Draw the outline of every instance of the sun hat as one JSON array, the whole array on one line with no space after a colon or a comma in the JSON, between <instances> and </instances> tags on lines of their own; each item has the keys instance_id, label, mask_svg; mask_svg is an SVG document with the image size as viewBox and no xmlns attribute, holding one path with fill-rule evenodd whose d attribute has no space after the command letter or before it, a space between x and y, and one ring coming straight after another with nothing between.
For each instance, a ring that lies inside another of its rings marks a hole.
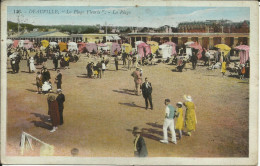
<instances>
[{"instance_id":1,"label":"sun hat","mask_svg":"<svg viewBox=\"0 0 260 166\"><path fill-rule=\"evenodd\" d=\"M181 105L182 106L183 105L182 102L178 102L177 105Z\"/></svg>"},{"instance_id":2,"label":"sun hat","mask_svg":"<svg viewBox=\"0 0 260 166\"><path fill-rule=\"evenodd\" d=\"M191 102L192 100L191 96L189 94L188 96L184 95L184 99L187 101Z\"/></svg>"}]
</instances>

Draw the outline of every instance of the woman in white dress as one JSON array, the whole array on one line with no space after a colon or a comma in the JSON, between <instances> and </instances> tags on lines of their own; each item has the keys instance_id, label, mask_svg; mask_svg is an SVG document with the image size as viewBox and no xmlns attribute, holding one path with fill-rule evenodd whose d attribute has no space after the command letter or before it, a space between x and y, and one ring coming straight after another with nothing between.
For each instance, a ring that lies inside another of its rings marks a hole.
<instances>
[{"instance_id":1,"label":"woman in white dress","mask_svg":"<svg viewBox=\"0 0 260 166\"><path fill-rule=\"evenodd\" d=\"M32 56L29 61L30 65L30 72L35 72L36 69L34 63L34 58Z\"/></svg>"}]
</instances>

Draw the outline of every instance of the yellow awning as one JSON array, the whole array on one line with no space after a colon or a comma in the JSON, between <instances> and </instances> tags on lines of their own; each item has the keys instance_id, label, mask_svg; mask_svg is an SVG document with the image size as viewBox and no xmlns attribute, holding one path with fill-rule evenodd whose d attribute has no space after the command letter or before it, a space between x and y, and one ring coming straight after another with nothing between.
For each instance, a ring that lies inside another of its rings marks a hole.
<instances>
[{"instance_id":1,"label":"yellow awning","mask_svg":"<svg viewBox=\"0 0 260 166\"><path fill-rule=\"evenodd\" d=\"M126 44L122 44L121 47L124 48L125 51L128 55L132 50L132 46L130 44L124 43Z\"/></svg>"}]
</instances>

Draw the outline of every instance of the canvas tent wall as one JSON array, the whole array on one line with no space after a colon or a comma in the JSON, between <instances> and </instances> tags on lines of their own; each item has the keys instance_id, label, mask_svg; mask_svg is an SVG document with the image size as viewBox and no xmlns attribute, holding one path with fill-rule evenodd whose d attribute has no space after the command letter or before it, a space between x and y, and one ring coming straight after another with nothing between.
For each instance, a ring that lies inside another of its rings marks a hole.
<instances>
[{"instance_id":1,"label":"canvas tent wall","mask_svg":"<svg viewBox=\"0 0 260 166\"><path fill-rule=\"evenodd\" d=\"M24 43L24 48L27 49L33 48L33 43L28 40L25 40Z\"/></svg>"},{"instance_id":2,"label":"canvas tent wall","mask_svg":"<svg viewBox=\"0 0 260 166\"><path fill-rule=\"evenodd\" d=\"M98 45L97 43L98 49L99 51L104 50L102 51L106 51L110 50L108 45L107 45L103 43L99 43Z\"/></svg>"},{"instance_id":3,"label":"canvas tent wall","mask_svg":"<svg viewBox=\"0 0 260 166\"><path fill-rule=\"evenodd\" d=\"M87 43L86 46L88 52L92 53L94 51L96 54L97 50L97 45L94 43Z\"/></svg>"},{"instance_id":4,"label":"canvas tent wall","mask_svg":"<svg viewBox=\"0 0 260 166\"><path fill-rule=\"evenodd\" d=\"M117 53L121 51L121 48L119 44L117 43L112 43L112 47L110 51L111 55L116 55L116 50L117 52Z\"/></svg>"},{"instance_id":5,"label":"canvas tent wall","mask_svg":"<svg viewBox=\"0 0 260 166\"><path fill-rule=\"evenodd\" d=\"M147 44L150 45L151 49L151 51L154 55L159 48L159 46L158 42L152 41L148 41Z\"/></svg>"},{"instance_id":6,"label":"canvas tent wall","mask_svg":"<svg viewBox=\"0 0 260 166\"><path fill-rule=\"evenodd\" d=\"M126 43L121 45L122 52L126 52L128 55L131 51L132 53L132 46L129 44Z\"/></svg>"},{"instance_id":7,"label":"canvas tent wall","mask_svg":"<svg viewBox=\"0 0 260 166\"><path fill-rule=\"evenodd\" d=\"M170 58L172 55L172 46L167 44L163 44L159 46L159 53L162 57L164 59Z\"/></svg>"},{"instance_id":8,"label":"canvas tent wall","mask_svg":"<svg viewBox=\"0 0 260 166\"><path fill-rule=\"evenodd\" d=\"M78 49L80 53L82 53L86 51L86 43L81 42L79 43L78 44Z\"/></svg>"},{"instance_id":9,"label":"canvas tent wall","mask_svg":"<svg viewBox=\"0 0 260 166\"><path fill-rule=\"evenodd\" d=\"M249 50L250 50L249 46L245 45L240 45L234 48L238 50L239 50L240 62L240 64L244 64L250 59L249 54Z\"/></svg>"},{"instance_id":10,"label":"canvas tent wall","mask_svg":"<svg viewBox=\"0 0 260 166\"><path fill-rule=\"evenodd\" d=\"M141 59L151 53L151 49L150 46L143 42L144 43L141 43L137 46L138 54Z\"/></svg>"},{"instance_id":11,"label":"canvas tent wall","mask_svg":"<svg viewBox=\"0 0 260 166\"><path fill-rule=\"evenodd\" d=\"M185 43L186 47L186 55L191 56L192 56L192 49L196 49L198 51L197 55L198 59L201 59L202 57L202 52L203 50L201 45L197 42L187 42Z\"/></svg>"},{"instance_id":12,"label":"canvas tent wall","mask_svg":"<svg viewBox=\"0 0 260 166\"><path fill-rule=\"evenodd\" d=\"M14 40L13 45L12 47L15 48L17 48L19 44L19 40Z\"/></svg>"},{"instance_id":13,"label":"canvas tent wall","mask_svg":"<svg viewBox=\"0 0 260 166\"><path fill-rule=\"evenodd\" d=\"M49 46L49 42L46 40L42 40L41 42L43 47L45 47L45 48Z\"/></svg>"},{"instance_id":14,"label":"canvas tent wall","mask_svg":"<svg viewBox=\"0 0 260 166\"><path fill-rule=\"evenodd\" d=\"M60 50L61 52L66 51L67 51L67 44L63 42L60 42L59 44Z\"/></svg>"},{"instance_id":15,"label":"canvas tent wall","mask_svg":"<svg viewBox=\"0 0 260 166\"><path fill-rule=\"evenodd\" d=\"M69 42L68 45L68 51L78 51L77 44L78 43L73 42Z\"/></svg>"},{"instance_id":16,"label":"canvas tent wall","mask_svg":"<svg viewBox=\"0 0 260 166\"><path fill-rule=\"evenodd\" d=\"M6 43L8 48L9 47L12 46L14 42L12 41L14 40L9 39L8 38Z\"/></svg>"}]
</instances>

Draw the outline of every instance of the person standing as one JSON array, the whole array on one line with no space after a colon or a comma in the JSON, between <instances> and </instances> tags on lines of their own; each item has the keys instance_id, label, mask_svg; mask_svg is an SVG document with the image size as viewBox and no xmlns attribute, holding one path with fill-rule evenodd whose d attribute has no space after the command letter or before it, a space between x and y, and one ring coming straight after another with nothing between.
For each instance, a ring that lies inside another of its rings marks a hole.
<instances>
[{"instance_id":1,"label":"person standing","mask_svg":"<svg viewBox=\"0 0 260 166\"><path fill-rule=\"evenodd\" d=\"M222 52L221 58L222 60L221 71L223 78L225 76L226 70L226 57L224 56L224 52Z\"/></svg>"},{"instance_id":2,"label":"person standing","mask_svg":"<svg viewBox=\"0 0 260 166\"><path fill-rule=\"evenodd\" d=\"M53 128L50 132L54 132L58 129L58 125L60 125L60 119L59 110L58 103L55 99L55 96L53 95L49 95L47 99L49 108L48 115L50 115L50 118Z\"/></svg>"},{"instance_id":3,"label":"person standing","mask_svg":"<svg viewBox=\"0 0 260 166\"><path fill-rule=\"evenodd\" d=\"M195 71L196 67L198 58L196 54L194 53L196 52L192 52L191 60L192 64L193 71L194 69Z\"/></svg>"},{"instance_id":4,"label":"person standing","mask_svg":"<svg viewBox=\"0 0 260 166\"><path fill-rule=\"evenodd\" d=\"M38 70L36 78L37 94L38 92L38 94L42 93L42 86L43 84L42 79L42 75Z\"/></svg>"},{"instance_id":5,"label":"person standing","mask_svg":"<svg viewBox=\"0 0 260 166\"><path fill-rule=\"evenodd\" d=\"M57 85L57 89L61 89L62 79L62 75L60 71L61 70L57 70L57 75L55 79L55 81Z\"/></svg>"},{"instance_id":6,"label":"person standing","mask_svg":"<svg viewBox=\"0 0 260 166\"><path fill-rule=\"evenodd\" d=\"M64 94L63 94L61 89L58 89L57 91L58 95L56 99L56 100L58 103L59 112L60 118L60 125L62 125L64 123L63 118L63 114L64 104L63 103L65 102L65 98Z\"/></svg>"},{"instance_id":7,"label":"person standing","mask_svg":"<svg viewBox=\"0 0 260 166\"><path fill-rule=\"evenodd\" d=\"M128 62L128 70L131 70L132 57L131 54L128 54L127 58Z\"/></svg>"},{"instance_id":8,"label":"person standing","mask_svg":"<svg viewBox=\"0 0 260 166\"><path fill-rule=\"evenodd\" d=\"M116 70L118 70L118 57L117 56L114 58Z\"/></svg>"},{"instance_id":9,"label":"person standing","mask_svg":"<svg viewBox=\"0 0 260 166\"><path fill-rule=\"evenodd\" d=\"M136 95L138 95L139 97L140 93L140 87L142 83L141 77L140 73L139 68L135 68L137 69L131 74L134 78L135 86Z\"/></svg>"},{"instance_id":10,"label":"person standing","mask_svg":"<svg viewBox=\"0 0 260 166\"><path fill-rule=\"evenodd\" d=\"M165 106L166 104L165 113L165 118L163 126L163 140L160 140L161 143L166 143L167 145L168 141L168 133L167 129L169 128L172 134L172 142L175 144L177 144L176 135L174 125L175 110L176 111L174 107L170 104L170 99L165 99Z\"/></svg>"},{"instance_id":11,"label":"person standing","mask_svg":"<svg viewBox=\"0 0 260 166\"><path fill-rule=\"evenodd\" d=\"M176 115L177 119L175 129L179 131L179 139L183 138L182 137L182 131L184 126L183 115L182 102L179 102L176 104L177 108L178 106Z\"/></svg>"},{"instance_id":12,"label":"person standing","mask_svg":"<svg viewBox=\"0 0 260 166\"><path fill-rule=\"evenodd\" d=\"M142 89L142 94L145 100L146 109L148 109L148 100L151 108L152 111L153 109L152 98L151 94L152 96L152 86L150 82L148 82L148 78L146 76L145 81L142 85L141 87Z\"/></svg>"},{"instance_id":13,"label":"person standing","mask_svg":"<svg viewBox=\"0 0 260 166\"><path fill-rule=\"evenodd\" d=\"M45 66L44 68L43 66L42 72L43 80L43 84L45 81L49 81L51 79L50 74L50 73Z\"/></svg>"},{"instance_id":14,"label":"person standing","mask_svg":"<svg viewBox=\"0 0 260 166\"><path fill-rule=\"evenodd\" d=\"M57 52L53 58L53 62L55 71L57 70L58 66L58 57Z\"/></svg>"},{"instance_id":15,"label":"person standing","mask_svg":"<svg viewBox=\"0 0 260 166\"><path fill-rule=\"evenodd\" d=\"M102 73L104 76L105 69L106 71L106 66L105 61L103 56L103 60L101 61L102 67Z\"/></svg>"},{"instance_id":16,"label":"person standing","mask_svg":"<svg viewBox=\"0 0 260 166\"><path fill-rule=\"evenodd\" d=\"M134 156L137 157L147 157L148 155L147 149L146 146L144 139L141 135L141 131L138 127L134 127L132 133L135 138L134 141Z\"/></svg>"},{"instance_id":17,"label":"person standing","mask_svg":"<svg viewBox=\"0 0 260 166\"><path fill-rule=\"evenodd\" d=\"M122 55L123 65L123 67L126 67L126 63L127 53L125 51Z\"/></svg>"},{"instance_id":18,"label":"person standing","mask_svg":"<svg viewBox=\"0 0 260 166\"><path fill-rule=\"evenodd\" d=\"M16 73L16 68L15 64L16 62L15 58L11 58L10 63L11 61L12 72L13 74Z\"/></svg>"},{"instance_id":19,"label":"person standing","mask_svg":"<svg viewBox=\"0 0 260 166\"><path fill-rule=\"evenodd\" d=\"M31 72L35 72L36 69L34 63L34 59L32 56L29 60L29 71Z\"/></svg>"},{"instance_id":20,"label":"person standing","mask_svg":"<svg viewBox=\"0 0 260 166\"><path fill-rule=\"evenodd\" d=\"M188 136L191 136L191 132L194 131L195 131L197 122L195 111L195 106L193 102L192 103L192 99L191 96L187 96L187 98L186 95L184 97L186 101L185 103L184 101L184 106L186 107L185 120L185 125L187 132Z\"/></svg>"}]
</instances>

